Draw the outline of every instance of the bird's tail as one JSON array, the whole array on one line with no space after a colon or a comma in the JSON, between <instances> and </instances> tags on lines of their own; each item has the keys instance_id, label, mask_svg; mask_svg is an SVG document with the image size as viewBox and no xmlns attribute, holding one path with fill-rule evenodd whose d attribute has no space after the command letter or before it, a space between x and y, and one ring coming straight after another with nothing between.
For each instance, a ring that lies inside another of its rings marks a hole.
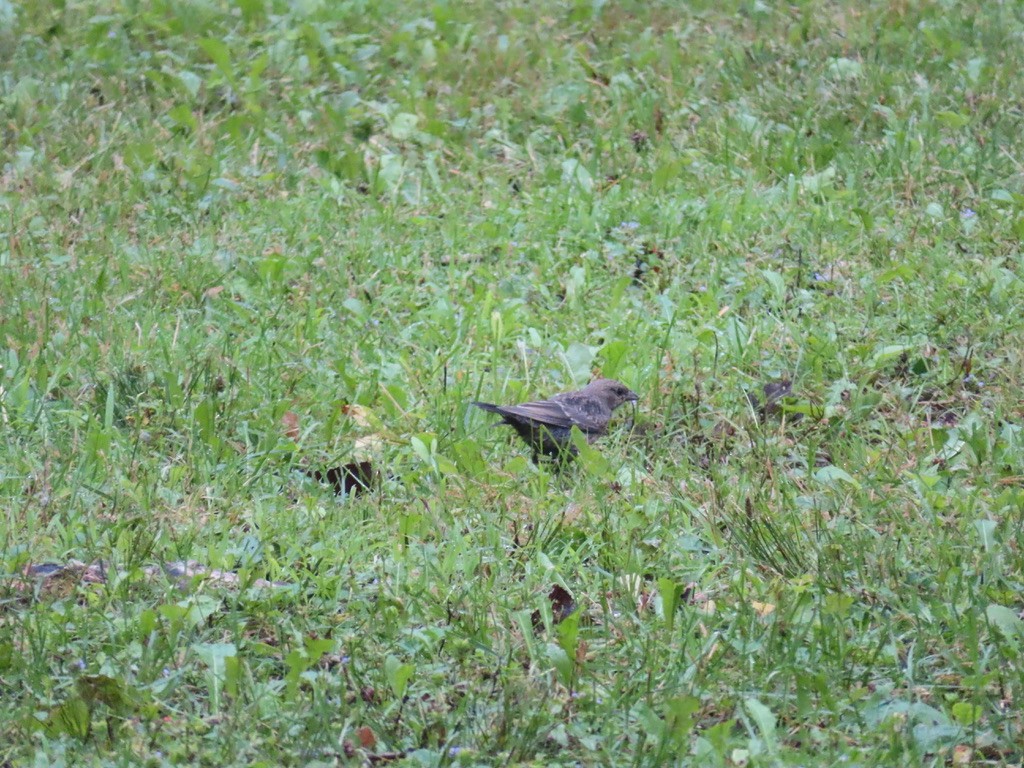
<instances>
[{"instance_id":1,"label":"bird's tail","mask_svg":"<svg viewBox=\"0 0 1024 768\"><path fill-rule=\"evenodd\" d=\"M475 401L470 404L486 411L494 413L500 413L500 406L491 403L481 402L475 402Z\"/></svg>"}]
</instances>

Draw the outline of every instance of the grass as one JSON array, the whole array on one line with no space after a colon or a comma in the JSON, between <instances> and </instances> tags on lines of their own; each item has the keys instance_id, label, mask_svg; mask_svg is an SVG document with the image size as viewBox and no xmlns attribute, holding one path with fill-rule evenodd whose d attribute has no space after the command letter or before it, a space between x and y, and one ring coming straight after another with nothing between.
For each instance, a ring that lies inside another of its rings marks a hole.
<instances>
[{"instance_id":1,"label":"grass","mask_svg":"<svg viewBox=\"0 0 1024 768\"><path fill-rule=\"evenodd\" d=\"M3 172L0 195L0 764L403 765L1004 765L1022 760L1024 451L1022 408L1024 181L1024 14L1016 3L764 2L480 3L74 0L0 5ZM532 466L526 451L469 401L512 402L574 388L598 373L623 380L642 396L635 425L626 417L567 473ZM339 497L308 474L369 460L378 476L369 492ZM791 380L792 393L764 408L763 386ZM161 564L196 561L184 578Z\"/></svg>"}]
</instances>

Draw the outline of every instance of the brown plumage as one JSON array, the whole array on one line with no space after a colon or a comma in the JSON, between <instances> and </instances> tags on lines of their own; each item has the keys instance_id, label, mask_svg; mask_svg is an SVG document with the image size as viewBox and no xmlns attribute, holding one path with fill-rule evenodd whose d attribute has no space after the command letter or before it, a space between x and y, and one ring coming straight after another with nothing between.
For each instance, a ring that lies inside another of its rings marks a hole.
<instances>
[{"instance_id":1,"label":"brown plumage","mask_svg":"<svg viewBox=\"0 0 1024 768\"><path fill-rule=\"evenodd\" d=\"M535 463L541 454L559 459L575 456L576 450L570 441L571 427L576 426L590 443L605 434L614 410L626 402L637 402L638 396L622 383L611 379L598 379L579 390L558 394L547 400L533 401L515 405L503 406L482 402L471 403L484 410L500 415L505 424L511 425L533 451Z\"/></svg>"}]
</instances>

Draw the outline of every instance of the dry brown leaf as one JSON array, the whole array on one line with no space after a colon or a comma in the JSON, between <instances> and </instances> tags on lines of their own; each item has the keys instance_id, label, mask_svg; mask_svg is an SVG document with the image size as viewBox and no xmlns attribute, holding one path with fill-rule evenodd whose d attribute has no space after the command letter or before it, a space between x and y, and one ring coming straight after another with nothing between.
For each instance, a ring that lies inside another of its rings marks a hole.
<instances>
[{"instance_id":1,"label":"dry brown leaf","mask_svg":"<svg viewBox=\"0 0 1024 768\"><path fill-rule=\"evenodd\" d=\"M341 405L341 412L353 420L359 427L371 427L371 411L364 406L356 404L350 404L346 403Z\"/></svg>"},{"instance_id":2,"label":"dry brown leaf","mask_svg":"<svg viewBox=\"0 0 1024 768\"><path fill-rule=\"evenodd\" d=\"M639 593L637 600L637 612L642 613L650 607L652 602L653 594L645 590L644 590Z\"/></svg>"},{"instance_id":3,"label":"dry brown leaf","mask_svg":"<svg viewBox=\"0 0 1024 768\"><path fill-rule=\"evenodd\" d=\"M368 458L373 454L380 451L384 446L384 439L378 432L360 437L354 441L353 452L357 458Z\"/></svg>"},{"instance_id":4,"label":"dry brown leaf","mask_svg":"<svg viewBox=\"0 0 1024 768\"><path fill-rule=\"evenodd\" d=\"M572 501L564 510L562 516L562 524L565 526L571 526L579 520L583 513L583 508L581 504Z\"/></svg>"},{"instance_id":5,"label":"dry brown leaf","mask_svg":"<svg viewBox=\"0 0 1024 768\"><path fill-rule=\"evenodd\" d=\"M589 647L587 642L581 640L578 643L576 651L576 656L575 658L577 663L582 664L587 660Z\"/></svg>"},{"instance_id":6,"label":"dry brown leaf","mask_svg":"<svg viewBox=\"0 0 1024 768\"><path fill-rule=\"evenodd\" d=\"M371 728L367 726L362 726L357 729L356 733L361 746L365 749L373 749L376 745L376 738Z\"/></svg>"},{"instance_id":7,"label":"dry brown leaf","mask_svg":"<svg viewBox=\"0 0 1024 768\"><path fill-rule=\"evenodd\" d=\"M289 411L282 416L281 421L285 436L294 441L298 440L301 434L299 416L293 412Z\"/></svg>"}]
</instances>

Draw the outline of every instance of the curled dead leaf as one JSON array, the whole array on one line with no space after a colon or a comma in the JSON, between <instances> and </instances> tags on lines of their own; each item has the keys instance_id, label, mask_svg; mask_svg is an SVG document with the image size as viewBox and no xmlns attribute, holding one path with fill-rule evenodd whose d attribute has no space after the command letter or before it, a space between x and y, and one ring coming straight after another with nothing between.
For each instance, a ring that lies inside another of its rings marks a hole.
<instances>
[{"instance_id":1,"label":"curled dead leaf","mask_svg":"<svg viewBox=\"0 0 1024 768\"><path fill-rule=\"evenodd\" d=\"M637 612L642 613L650 607L651 607L653 598L653 593L645 590L640 592L637 598Z\"/></svg>"},{"instance_id":2,"label":"curled dead leaf","mask_svg":"<svg viewBox=\"0 0 1024 768\"><path fill-rule=\"evenodd\" d=\"M558 623L564 620L576 610L577 604L569 592L559 584L554 584L550 592L549 596L552 606L553 621Z\"/></svg>"},{"instance_id":3,"label":"curled dead leaf","mask_svg":"<svg viewBox=\"0 0 1024 768\"><path fill-rule=\"evenodd\" d=\"M571 594L559 584L554 584L550 591L548 597L551 602L553 624L558 624L572 614L576 610L577 605ZM543 626L542 615L538 609L531 614L531 621L535 630L539 630Z\"/></svg>"}]
</instances>

